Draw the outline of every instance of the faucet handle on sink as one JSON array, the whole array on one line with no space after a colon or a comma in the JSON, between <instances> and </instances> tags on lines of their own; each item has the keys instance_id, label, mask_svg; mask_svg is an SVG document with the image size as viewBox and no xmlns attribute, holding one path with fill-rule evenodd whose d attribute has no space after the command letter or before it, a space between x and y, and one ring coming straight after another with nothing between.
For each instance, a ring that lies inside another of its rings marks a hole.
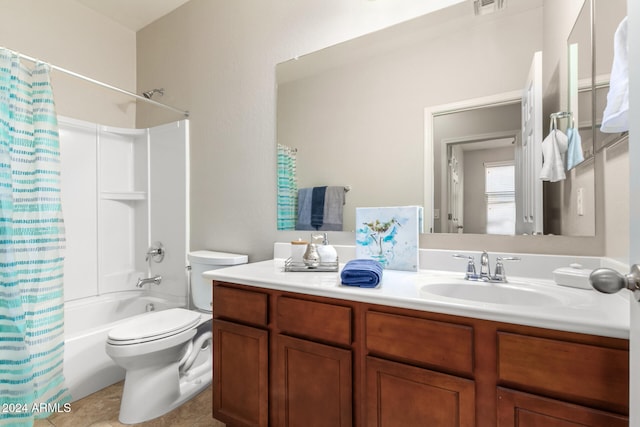
<instances>
[{"instance_id":1,"label":"faucet handle on sink","mask_svg":"<svg viewBox=\"0 0 640 427\"><path fill-rule=\"evenodd\" d=\"M455 258L462 259L466 259L468 260L465 279L468 279L477 277L474 258L473 256L470 256L458 254L454 254L453 257Z\"/></svg>"},{"instance_id":2,"label":"faucet handle on sink","mask_svg":"<svg viewBox=\"0 0 640 427\"><path fill-rule=\"evenodd\" d=\"M496 257L496 264L494 273L493 280L503 282L507 282L504 268L503 261L519 261L522 259L519 257L515 257L512 256L508 257Z\"/></svg>"}]
</instances>

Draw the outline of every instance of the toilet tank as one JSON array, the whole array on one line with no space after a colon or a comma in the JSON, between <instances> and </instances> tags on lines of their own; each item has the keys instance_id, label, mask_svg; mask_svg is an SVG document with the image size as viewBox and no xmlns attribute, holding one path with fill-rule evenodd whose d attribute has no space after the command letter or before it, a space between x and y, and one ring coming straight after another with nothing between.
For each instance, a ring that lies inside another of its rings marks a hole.
<instances>
[{"instance_id":1,"label":"toilet tank","mask_svg":"<svg viewBox=\"0 0 640 427\"><path fill-rule=\"evenodd\" d=\"M211 281L202 277L202 272L235 265L244 264L248 262L248 256L246 255L205 250L199 250L188 253L188 258L191 268L191 277L190 275L192 301L196 309L207 312L212 312L212 293L213 289Z\"/></svg>"}]
</instances>

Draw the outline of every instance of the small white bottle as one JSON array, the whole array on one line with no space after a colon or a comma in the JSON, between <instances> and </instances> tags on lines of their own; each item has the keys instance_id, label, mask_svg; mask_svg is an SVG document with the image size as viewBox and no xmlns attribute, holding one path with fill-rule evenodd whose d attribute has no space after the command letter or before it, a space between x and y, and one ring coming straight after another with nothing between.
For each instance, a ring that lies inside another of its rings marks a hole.
<instances>
[{"instance_id":1,"label":"small white bottle","mask_svg":"<svg viewBox=\"0 0 640 427\"><path fill-rule=\"evenodd\" d=\"M329 244L328 240L327 233L324 232L322 245L317 245L317 250L320 257L320 263L333 263L337 262L337 252L335 248Z\"/></svg>"}]
</instances>

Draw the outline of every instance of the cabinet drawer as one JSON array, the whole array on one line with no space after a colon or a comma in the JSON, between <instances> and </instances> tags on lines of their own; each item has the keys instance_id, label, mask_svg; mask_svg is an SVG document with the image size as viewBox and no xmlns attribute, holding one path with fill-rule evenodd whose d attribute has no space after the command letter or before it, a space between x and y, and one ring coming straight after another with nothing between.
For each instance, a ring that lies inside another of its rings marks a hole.
<instances>
[{"instance_id":1,"label":"cabinet drawer","mask_svg":"<svg viewBox=\"0 0 640 427\"><path fill-rule=\"evenodd\" d=\"M526 390L621 413L628 413L628 374L629 355L627 351L623 350L504 332L498 332L498 376L500 382Z\"/></svg>"},{"instance_id":2,"label":"cabinet drawer","mask_svg":"<svg viewBox=\"0 0 640 427\"><path fill-rule=\"evenodd\" d=\"M498 427L552 426L609 427L628 427L628 421L627 417L582 406L498 387L497 402Z\"/></svg>"},{"instance_id":3,"label":"cabinet drawer","mask_svg":"<svg viewBox=\"0 0 640 427\"><path fill-rule=\"evenodd\" d=\"M277 327L282 332L344 345L350 345L352 341L352 309L348 307L310 301L287 297L279 297L277 303Z\"/></svg>"},{"instance_id":4,"label":"cabinet drawer","mask_svg":"<svg viewBox=\"0 0 640 427\"><path fill-rule=\"evenodd\" d=\"M431 366L469 375L473 375L473 327L399 315L371 311L366 313L366 347L369 352L408 361L412 361Z\"/></svg>"},{"instance_id":5,"label":"cabinet drawer","mask_svg":"<svg viewBox=\"0 0 640 427\"><path fill-rule=\"evenodd\" d=\"M267 325L268 321L267 313L268 309L268 296L262 293L243 290L216 285L213 291L213 312L215 317L230 319L257 325Z\"/></svg>"}]
</instances>

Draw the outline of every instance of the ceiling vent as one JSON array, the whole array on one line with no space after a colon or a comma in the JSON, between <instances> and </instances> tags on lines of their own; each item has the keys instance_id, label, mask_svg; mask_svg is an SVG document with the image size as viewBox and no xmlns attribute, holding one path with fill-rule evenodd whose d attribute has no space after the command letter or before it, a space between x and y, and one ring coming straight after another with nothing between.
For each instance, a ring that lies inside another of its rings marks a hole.
<instances>
[{"instance_id":1,"label":"ceiling vent","mask_svg":"<svg viewBox=\"0 0 640 427\"><path fill-rule=\"evenodd\" d=\"M473 0L474 5L474 9L475 15L483 15L491 13L504 8L506 5L506 0Z\"/></svg>"}]
</instances>

